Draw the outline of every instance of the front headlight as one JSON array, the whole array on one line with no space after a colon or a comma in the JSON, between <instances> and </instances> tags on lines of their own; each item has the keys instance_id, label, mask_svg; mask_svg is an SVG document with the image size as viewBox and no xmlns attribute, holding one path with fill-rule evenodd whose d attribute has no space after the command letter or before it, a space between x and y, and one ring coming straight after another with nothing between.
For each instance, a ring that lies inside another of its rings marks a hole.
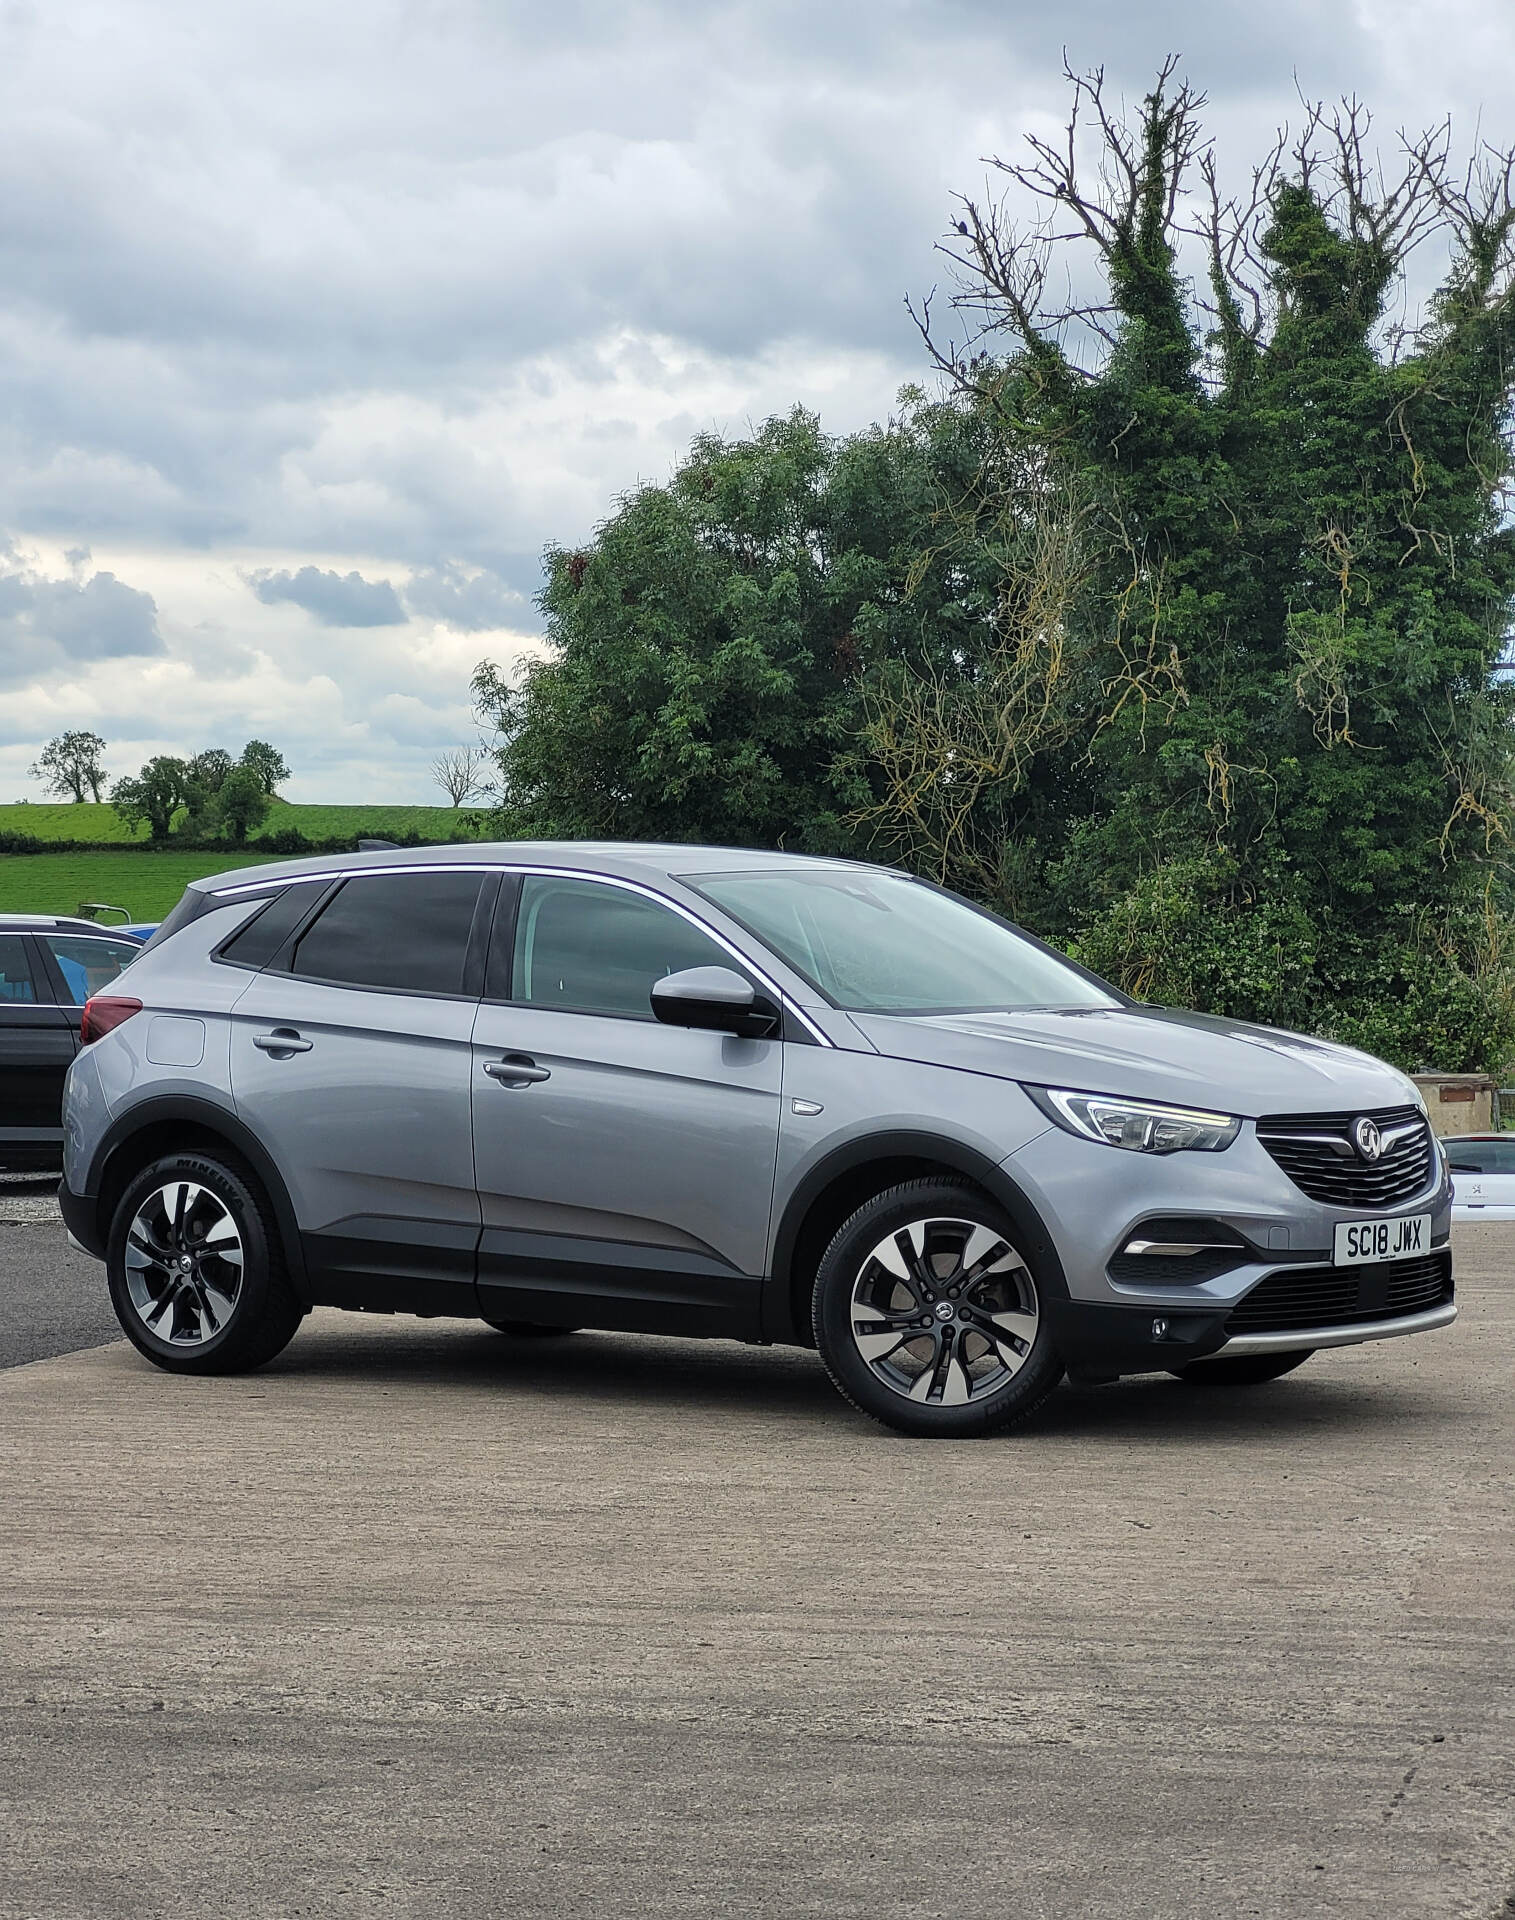
<instances>
[{"instance_id":1,"label":"front headlight","mask_svg":"<svg viewBox=\"0 0 1515 1920\"><path fill-rule=\"evenodd\" d=\"M1136 1152L1167 1153L1183 1150L1222 1151L1236 1138L1242 1121L1236 1116L1094 1093L1027 1086L1025 1091L1056 1123L1085 1138Z\"/></svg>"}]
</instances>

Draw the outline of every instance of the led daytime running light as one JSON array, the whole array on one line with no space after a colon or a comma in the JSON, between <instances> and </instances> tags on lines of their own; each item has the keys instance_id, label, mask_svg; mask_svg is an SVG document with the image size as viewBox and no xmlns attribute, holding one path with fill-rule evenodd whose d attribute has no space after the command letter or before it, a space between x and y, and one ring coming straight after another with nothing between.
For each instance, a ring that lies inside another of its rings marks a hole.
<instances>
[{"instance_id":1,"label":"led daytime running light","mask_svg":"<svg viewBox=\"0 0 1515 1920\"><path fill-rule=\"evenodd\" d=\"M1240 1118L1207 1110L1189 1109L1109 1095L1048 1088L1042 1091L1042 1102L1055 1120L1080 1136L1125 1150L1149 1153L1169 1153L1179 1151L1223 1151L1238 1136Z\"/></svg>"}]
</instances>

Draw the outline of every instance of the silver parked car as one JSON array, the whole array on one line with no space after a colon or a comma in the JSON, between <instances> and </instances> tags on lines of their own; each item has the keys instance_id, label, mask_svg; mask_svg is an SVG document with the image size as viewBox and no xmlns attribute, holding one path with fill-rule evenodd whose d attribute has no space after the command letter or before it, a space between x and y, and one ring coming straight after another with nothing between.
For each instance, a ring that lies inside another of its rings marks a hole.
<instances>
[{"instance_id":1,"label":"silver parked car","mask_svg":"<svg viewBox=\"0 0 1515 1920\"><path fill-rule=\"evenodd\" d=\"M1485 1133L1443 1137L1442 1144L1453 1180L1453 1220L1500 1222L1515 1219L1515 1133Z\"/></svg>"},{"instance_id":2,"label":"silver parked car","mask_svg":"<svg viewBox=\"0 0 1515 1920\"><path fill-rule=\"evenodd\" d=\"M282 1349L311 1305L477 1318L518 1337L587 1327L815 1344L841 1393L888 1425L921 1435L979 1435L1025 1417L1067 1371L1083 1381L1162 1369L1194 1382L1273 1380L1322 1347L1428 1331L1454 1319L1447 1173L1411 1081L1373 1057L1299 1036L1136 1003L995 916L901 872L835 860L673 846L507 844L288 862L198 881L110 992L91 1001L66 1096L65 1219L80 1246L105 1262L116 1313L141 1352L162 1367L206 1374L258 1365Z\"/></svg>"}]
</instances>

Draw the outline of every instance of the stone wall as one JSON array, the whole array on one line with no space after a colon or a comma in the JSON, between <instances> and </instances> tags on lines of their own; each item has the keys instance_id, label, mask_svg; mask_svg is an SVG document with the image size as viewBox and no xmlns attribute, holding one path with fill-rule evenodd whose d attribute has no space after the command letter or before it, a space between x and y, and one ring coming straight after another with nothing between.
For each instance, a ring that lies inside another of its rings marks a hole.
<instances>
[{"instance_id":1,"label":"stone wall","mask_svg":"<svg viewBox=\"0 0 1515 1920\"><path fill-rule=\"evenodd\" d=\"M1494 1099L1497 1082L1489 1076L1470 1074L1417 1074L1412 1077L1425 1102L1433 1130L1439 1137L1490 1131L1493 1125Z\"/></svg>"}]
</instances>

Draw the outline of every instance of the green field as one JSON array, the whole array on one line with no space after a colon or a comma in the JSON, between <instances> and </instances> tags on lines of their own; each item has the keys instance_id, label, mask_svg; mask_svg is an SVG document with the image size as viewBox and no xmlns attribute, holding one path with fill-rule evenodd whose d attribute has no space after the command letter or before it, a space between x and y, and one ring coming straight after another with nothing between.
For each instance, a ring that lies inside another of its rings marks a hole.
<instances>
[{"instance_id":1,"label":"green field","mask_svg":"<svg viewBox=\"0 0 1515 1920\"><path fill-rule=\"evenodd\" d=\"M191 880L235 867L259 864L264 857L256 854L99 852L77 854L0 856L0 912L75 913L83 901L102 902L126 908L134 920L155 921L163 919Z\"/></svg>"},{"instance_id":2,"label":"green field","mask_svg":"<svg viewBox=\"0 0 1515 1920\"><path fill-rule=\"evenodd\" d=\"M463 811L441 806L403 805L340 806L304 805L275 801L265 822L250 842L294 827L312 840L363 835L386 837L412 832L446 838L461 830ZM126 831L112 807L103 803L15 803L0 806L0 830L32 835L36 838L124 843L148 838L145 826L135 837Z\"/></svg>"}]
</instances>

